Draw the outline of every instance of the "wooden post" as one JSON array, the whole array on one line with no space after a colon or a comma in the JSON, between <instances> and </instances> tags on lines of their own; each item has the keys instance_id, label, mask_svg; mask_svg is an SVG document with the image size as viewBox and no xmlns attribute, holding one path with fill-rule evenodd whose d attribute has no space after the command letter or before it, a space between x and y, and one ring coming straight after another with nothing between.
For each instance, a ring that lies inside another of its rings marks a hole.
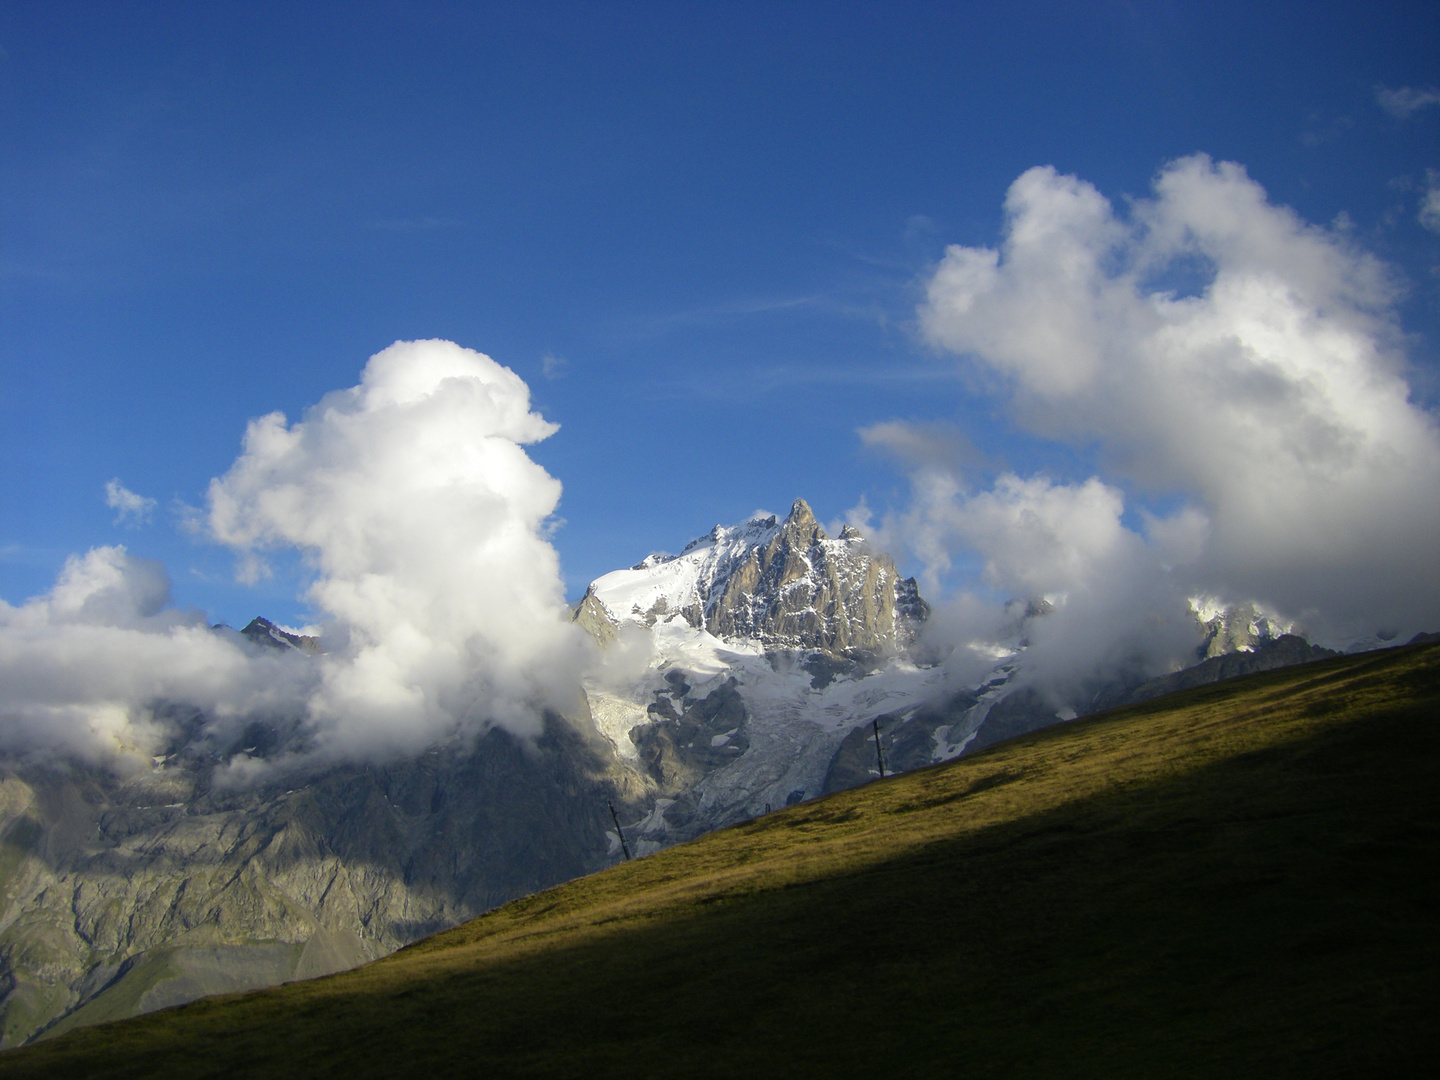
<instances>
[{"instance_id":1,"label":"wooden post","mask_svg":"<svg viewBox=\"0 0 1440 1080\"><path fill-rule=\"evenodd\" d=\"M881 748L880 735L878 725L878 716L872 720L879 771L879 775L881 779L885 779L885 767Z\"/></svg>"},{"instance_id":2,"label":"wooden post","mask_svg":"<svg viewBox=\"0 0 1440 1080\"><path fill-rule=\"evenodd\" d=\"M619 838L626 861L630 861L631 856L622 831L615 808L612 801L606 800L614 822L618 838Z\"/></svg>"}]
</instances>

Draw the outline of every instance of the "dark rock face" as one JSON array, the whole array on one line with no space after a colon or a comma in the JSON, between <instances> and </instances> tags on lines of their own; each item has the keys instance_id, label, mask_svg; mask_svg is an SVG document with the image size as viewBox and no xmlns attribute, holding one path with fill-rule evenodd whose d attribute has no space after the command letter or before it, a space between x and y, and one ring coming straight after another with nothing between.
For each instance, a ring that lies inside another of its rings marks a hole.
<instances>
[{"instance_id":1,"label":"dark rock face","mask_svg":"<svg viewBox=\"0 0 1440 1080\"><path fill-rule=\"evenodd\" d=\"M151 770L126 777L73 764L14 762L0 766L0 1032L7 1047L47 1030L180 1003L206 993L254 987L351 967L502 903L607 865L608 798L624 804L628 791L607 744L553 714L533 746L494 728L474 745L440 747L414 760L385 766L343 766L255 790L225 790L212 784L212 761L179 751Z\"/></svg>"},{"instance_id":2,"label":"dark rock face","mask_svg":"<svg viewBox=\"0 0 1440 1080\"><path fill-rule=\"evenodd\" d=\"M700 700L685 697L691 688L680 679L669 679L672 690L658 692L648 711L653 723L638 726L629 733L644 767L653 778L662 797L680 797L703 777L737 759L750 746L745 730L746 711L733 677Z\"/></svg>"},{"instance_id":3,"label":"dark rock face","mask_svg":"<svg viewBox=\"0 0 1440 1080\"><path fill-rule=\"evenodd\" d=\"M879 666L881 658L875 651L852 649L841 655L831 652L816 650L805 655L798 665L811 676L810 684L813 689L823 689L839 677L862 677ZM778 667L789 660L790 656L784 653L772 653L768 657L773 667Z\"/></svg>"},{"instance_id":4,"label":"dark rock face","mask_svg":"<svg viewBox=\"0 0 1440 1080\"><path fill-rule=\"evenodd\" d=\"M1311 644L1301 637L1287 634L1261 644L1250 651L1238 651L1213 656L1192 667L1126 687L1111 687L1101 691L1086 710L1086 714L1146 700L1166 694L1252 673L1267 671L1337 655L1335 651Z\"/></svg>"},{"instance_id":5,"label":"dark rock face","mask_svg":"<svg viewBox=\"0 0 1440 1080\"><path fill-rule=\"evenodd\" d=\"M321 652L319 641L316 637L294 634L281 629L267 619L256 617L240 631L241 635L253 644L266 648L285 649L289 648L312 654Z\"/></svg>"},{"instance_id":6,"label":"dark rock face","mask_svg":"<svg viewBox=\"0 0 1440 1080\"><path fill-rule=\"evenodd\" d=\"M829 793L860 786L880 777L879 762L876 751L873 728L867 724L856 728L848 733L835 753L826 776L824 792Z\"/></svg>"},{"instance_id":7,"label":"dark rock face","mask_svg":"<svg viewBox=\"0 0 1440 1080\"><path fill-rule=\"evenodd\" d=\"M1027 687L1013 692L996 703L987 713L974 738L966 748L966 753L974 753L991 745L1061 722L1055 704L1033 688Z\"/></svg>"},{"instance_id":8,"label":"dark rock face","mask_svg":"<svg viewBox=\"0 0 1440 1080\"><path fill-rule=\"evenodd\" d=\"M888 714L877 717L880 736L880 753L883 757L886 775L910 771L934 763L937 731L963 719L978 701L972 693L960 692L922 707L908 716ZM831 760L823 788L825 794L858 786L879 777L879 762L875 742L875 729L873 721L856 728L847 734Z\"/></svg>"}]
</instances>

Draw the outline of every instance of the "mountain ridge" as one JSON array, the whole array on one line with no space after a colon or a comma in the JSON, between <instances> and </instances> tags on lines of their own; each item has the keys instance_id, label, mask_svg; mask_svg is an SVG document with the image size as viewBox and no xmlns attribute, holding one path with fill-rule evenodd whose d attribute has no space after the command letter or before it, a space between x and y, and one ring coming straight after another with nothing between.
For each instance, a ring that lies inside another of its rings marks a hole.
<instances>
[{"instance_id":1,"label":"mountain ridge","mask_svg":"<svg viewBox=\"0 0 1440 1080\"><path fill-rule=\"evenodd\" d=\"M738 1075L784 1067L800 1075L950 1075L960 1061L969 1075L1428 1076L1440 1041L1431 992L1440 935L1428 880L1413 869L1435 860L1440 811L1433 775L1440 753L1432 714L1440 691L1440 649L1422 644L1266 672L1093 716L992 747L983 753L794 807L518 901L354 972L86 1030L18 1051L5 1064L14 1076L392 1075L402 1067L437 1075Z\"/></svg>"},{"instance_id":2,"label":"mountain ridge","mask_svg":"<svg viewBox=\"0 0 1440 1080\"><path fill-rule=\"evenodd\" d=\"M770 648L809 649L837 655L902 649L912 643L930 613L913 578L903 580L888 554L872 551L859 530L846 525L838 538L830 539L804 499L797 499L783 522L774 515L756 515L737 526L718 526L688 543L679 555L653 554L627 570L614 571L591 582L573 617L605 645L612 641L622 625L652 626L678 619L721 640L742 639Z\"/></svg>"},{"instance_id":3,"label":"mountain ridge","mask_svg":"<svg viewBox=\"0 0 1440 1080\"><path fill-rule=\"evenodd\" d=\"M573 715L545 714L542 735L530 746L494 727L475 743L446 740L406 760L280 774L244 790L217 784L214 771L235 755L278 761L303 730L298 717L257 720L222 744L204 735L203 715L177 703L156 702L154 715L175 737L150 764L128 774L74 761L0 759L0 1047L50 1031L221 991L336 970L385 953L523 893L641 855L878 777L877 740L888 772L908 772L1074 716L1201 682L1325 655L1255 606L1194 602L1196 663L1176 673L1113 680L1067 709L1023 680L1029 633L1054 610L1045 601L1016 601L1004 640L990 643L993 665L978 680L956 682L942 662L919 658L914 647L931 614L916 585L850 526L831 539L801 498L783 521L771 514L712 529L676 555L658 554L595 580L571 616L603 646ZM242 631L216 627L253 648L318 656L322 643L257 616Z\"/></svg>"}]
</instances>

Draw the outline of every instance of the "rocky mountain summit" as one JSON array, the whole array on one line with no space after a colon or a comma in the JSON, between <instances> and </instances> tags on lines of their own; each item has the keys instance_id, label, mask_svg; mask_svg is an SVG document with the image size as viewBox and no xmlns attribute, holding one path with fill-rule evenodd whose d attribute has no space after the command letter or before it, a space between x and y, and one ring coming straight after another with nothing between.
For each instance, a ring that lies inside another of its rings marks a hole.
<instances>
[{"instance_id":1,"label":"rocky mountain summit","mask_svg":"<svg viewBox=\"0 0 1440 1080\"><path fill-rule=\"evenodd\" d=\"M719 526L687 545L679 555L654 554L629 569L611 572L592 583L577 609L576 620L603 643L613 640L620 625L653 626L680 620L719 639L739 639L772 649L815 650L835 656L895 652L910 645L930 612L913 578L902 579L889 555L872 550L859 531L847 525L836 539L830 538L801 498L782 522L773 515L759 515L735 527Z\"/></svg>"},{"instance_id":2,"label":"rocky mountain summit","mask_svg":"<svg viewBox=\"0 0 1440 1080\"><path fill-rule=\"evenodd\" d=\"M322 651L318 637L293 633L283 629L263 617L256 617L238 633L252 643L263 647L283 650L290 649L314 655Z\"/></svg>"}]
</instances>

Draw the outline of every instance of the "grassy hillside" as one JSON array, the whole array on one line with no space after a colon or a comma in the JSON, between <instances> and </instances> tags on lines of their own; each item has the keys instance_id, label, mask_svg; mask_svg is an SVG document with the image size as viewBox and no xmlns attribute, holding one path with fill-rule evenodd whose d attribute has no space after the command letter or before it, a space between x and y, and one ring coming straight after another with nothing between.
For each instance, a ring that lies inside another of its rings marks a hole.
<instances>
[{"instance_id":1,"label":"grassy hillside","mask_svg":"<svg viewBox=\"0 0 1440 1080\"><path fill-rule=\"evenodd\" d=\"M1417 646L1277 671L1101 714L994 747L983 754L811 802L522 900L357 971L78 1031L0 1057L0 1076L629 1076L928 1076L1223 1077L1437 1075L1440 1049L1440 647Z\"/></svg>"}]
</instances>

